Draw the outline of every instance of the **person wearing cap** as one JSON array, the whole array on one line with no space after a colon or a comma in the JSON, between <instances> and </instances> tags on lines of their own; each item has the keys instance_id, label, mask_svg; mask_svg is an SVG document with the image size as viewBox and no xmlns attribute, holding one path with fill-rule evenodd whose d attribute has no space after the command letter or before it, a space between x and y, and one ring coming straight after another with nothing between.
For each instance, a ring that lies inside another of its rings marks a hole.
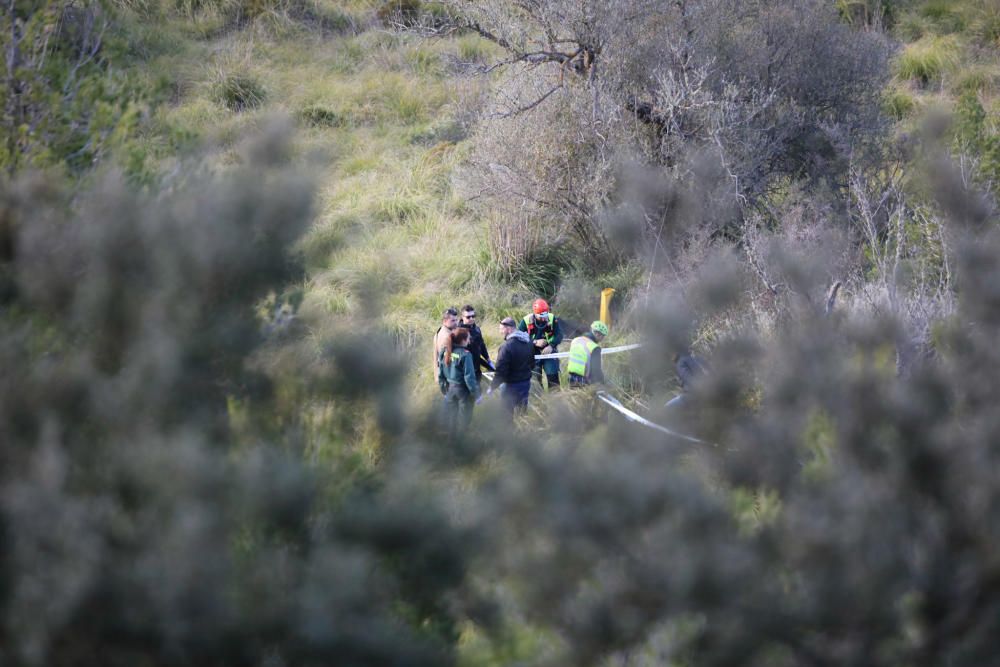
<instances>
[{"instance_id":1,"label":"person wearing cap","mask_svg":"<svg viewBox=\"0 0 1000 667\"><path fill-rule=\"evenodd\" d=\"M568 365L569 382L571 388L581 387L594 383L604 383L604 377L601 365L601 352L600 343L608 334L608 327L603 321L595 321L591 324L590 331L573 339L570 349Z\"/></svg>"},{"instance_id":2,"label":"person wearing cap","mask_svg":"<svg viewBox=\"0 0 1000 667\"><path fill-rule=\"evenodd\" d=\"M539 298L534 301L531 313L525 316L518 326L519 330L528 334L533 346L535 355L556 353L563 337L559 320L550 311L548 303L543 299ZM538 377L539 384L544 388L542 374L546 376L550 389L560 385L558 359L543 359L537 361L534 371Z\"/></svg>"},{"instance_id":3,"label":"person wearing cap","mask_svg":"<svg viewBox=\"0 0 1000 667\"><path fill-rule=\"evenodd\" d=\"M504 340L497 353L496 370L489 392L503 385L503 396L504 402L510 412L523 411L527 408L532 372L535 365L533 348L528 333L518 330L516 321L509 316L501 321L500 330Z\"/></svg>"}]
</instances>

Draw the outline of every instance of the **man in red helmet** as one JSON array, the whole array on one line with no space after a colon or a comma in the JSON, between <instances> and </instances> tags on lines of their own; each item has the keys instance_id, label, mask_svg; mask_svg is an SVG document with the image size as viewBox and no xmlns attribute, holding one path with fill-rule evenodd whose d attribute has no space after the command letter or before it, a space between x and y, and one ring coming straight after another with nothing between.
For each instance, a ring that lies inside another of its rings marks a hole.
<instances>
[{"instance_id":1,"label":"man in red helmet","mask_svg":"<svg viewBox=\"0 0 1000 667\"><path fill-rule=\"evenodd\" d=\"M544 354L555 353L563 338L559 321L550 311L548 303L543 299L539 298L534 301L531 314L526 315L518 325L518 329L527 333L534 347L534 354ZM539 384L543 386L542 373L546 376L549 388L560 386L559 373L559 359L553 359L537 360L534 371L538 378Z\"/></svg>"}]
</instances>

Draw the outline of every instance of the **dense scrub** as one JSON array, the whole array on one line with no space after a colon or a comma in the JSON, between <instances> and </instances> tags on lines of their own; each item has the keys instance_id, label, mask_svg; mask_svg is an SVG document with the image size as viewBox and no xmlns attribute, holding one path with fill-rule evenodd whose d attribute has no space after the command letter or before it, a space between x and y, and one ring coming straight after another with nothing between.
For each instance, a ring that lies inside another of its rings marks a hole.
<instances>
[{"instance_id":1,"label":"dense scrub","mask_svg":"<svg viewBox=\"0 0 1000 667\"><path fill-rule=\"evenodd\" d=\"M295 665L983 665L997 651L997 424L1000 245L990 143L995 139L995 42L989 3L626 1L608 13L600 2L237 2L53 3L10 3L1 40L22 65L6 71L0 227L0 663L16 665L198 664ZM593 318L595 286L619 288L615 325L646 344L635 356L610 361L610 390L656 420L705 440L699 446L619 421L586 391L535 397L531 412L512 426L491 400L478 407L473 433L447 445L436 429L424 344L442 307L473 300L488 324L542 293L568 318ZM680 412L656 408L674 389L672 354L693 348L710 358L712 371Z\"/></svg>"}]
</instances>

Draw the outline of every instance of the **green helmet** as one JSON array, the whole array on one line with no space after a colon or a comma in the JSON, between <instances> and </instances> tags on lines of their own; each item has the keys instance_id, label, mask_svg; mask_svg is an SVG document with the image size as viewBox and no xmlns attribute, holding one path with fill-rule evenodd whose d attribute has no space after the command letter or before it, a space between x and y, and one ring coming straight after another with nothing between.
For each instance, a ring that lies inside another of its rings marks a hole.
<instances>
[{"instance_id":1,"label":"green helmet","mask_svg":"<svg viewBox=\"0 0 1000 667\"><path fill-rule=\"evenodd\" d=\"M594 321L591 325L591 329L593 332L601 334L603 336L607 336L609 332L608 326L602 321L598 320L599 321Z\"/></svg>"}]
</instances>

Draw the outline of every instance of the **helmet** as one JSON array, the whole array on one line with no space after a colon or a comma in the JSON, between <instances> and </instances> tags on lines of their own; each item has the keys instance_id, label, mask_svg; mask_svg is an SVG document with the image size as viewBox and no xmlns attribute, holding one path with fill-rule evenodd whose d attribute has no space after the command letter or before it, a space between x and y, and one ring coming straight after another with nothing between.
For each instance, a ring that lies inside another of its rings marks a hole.
<instances>
[{"instance_id":1,"label":"helmet","mask_svg":"<svg viewBox=\"0 0 1000 667\"><path fill-rule=\"evenodd\" d=\"M591 325L591 329L593 332L601 334L603 336L607 336L609 332L608 326L602 321L598 320L599 321L594 321Z\"/></svg>"},{"instance_id":2,"label":"helmet","mask_svg":"<svg viewBox=\"0 0 1000 667\"><path fill-rule=\"evenodd\" d=\"M543 299L539 298L534 301L532 306L533 312L536 316L542 313L547 313L549 310L549 306L547 302Z\"/></svg>"}]
</instances>

